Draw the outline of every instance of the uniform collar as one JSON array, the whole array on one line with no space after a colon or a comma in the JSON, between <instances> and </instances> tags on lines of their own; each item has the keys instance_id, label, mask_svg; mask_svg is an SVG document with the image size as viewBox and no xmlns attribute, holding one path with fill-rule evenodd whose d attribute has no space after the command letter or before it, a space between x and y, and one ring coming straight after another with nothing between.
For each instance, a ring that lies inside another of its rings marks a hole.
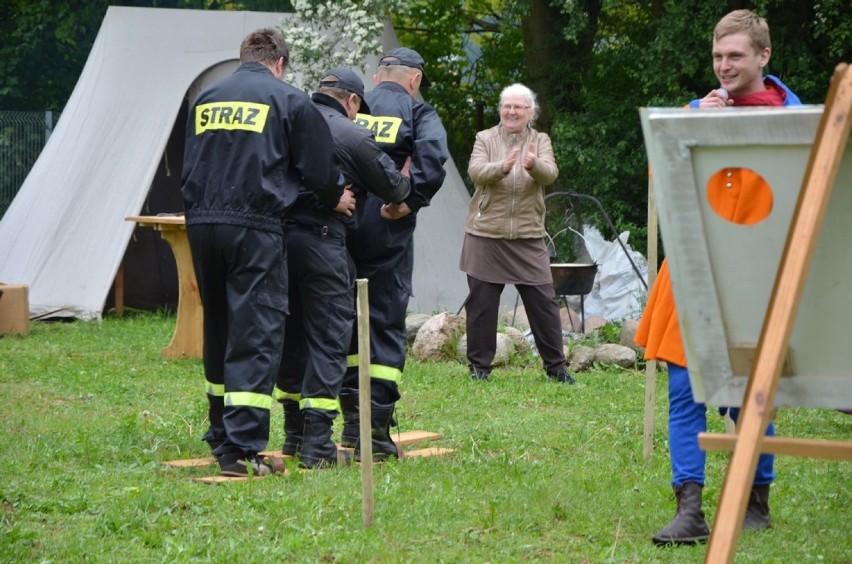
<instances>
[{"instance_id":1,"label":"uniform collar","mask_svg":"<svg viewBox=\"0 0 852 564\"><path fill-rule=\"evenodd\" d=\"M248 61L239 65L235 72L266 72L272 75L272 71L268 67L261 63L256 61Z\"/></svg>"},{"instance_id":2,"label":"uniform collar","mask_svg":"<svg viewBox=\"0 0 852 564\"><path fill-rule=\"evenodd\" d=\"M348 119L349 117L345 109L339 101L326 94L317 92L317 93L312 94L311 99L316 104L325 106L338 112Z\"/></svg>"},{"instance_id":3,"label":"uniform collar","mask_svg":"<svg viewBox=\"0 0 852 564\"><path fill-rule=\"evenodd\" d=\"M410 97L409 92L401 85L395 82L391 81L384 81L379 83L376 87L376 89L383 89L396 90Z\"/></svg>"}]
</instances>

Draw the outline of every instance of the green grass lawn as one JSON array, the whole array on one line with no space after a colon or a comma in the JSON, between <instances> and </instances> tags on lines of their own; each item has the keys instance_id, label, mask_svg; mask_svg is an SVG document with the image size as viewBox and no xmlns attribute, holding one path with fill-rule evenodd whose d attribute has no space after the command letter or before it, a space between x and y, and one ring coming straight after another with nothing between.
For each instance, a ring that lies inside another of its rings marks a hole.
<instances>
[{"instance_id":1,"label":"green grass lawn","mask_svg":"<svg viewBox=\"0 0 852 564\"><path fill-rule=\"evenodd\" d=\"M579 374L575 387L549 382L535 365L495 370L490 382L470 382L461 363L407 364L398 411L401 430L424 429L444 434L434 445L454 448L450 456L389 463L374 469L375 523L368 531L362 527L360 475L356 467L272 476L258 481L211 486L192 482L191 477L214 473L217 469L168 469L161 461L205 455L206 404L200 360L163 360L159 350L169 342L175 319L167 315L131 313L123 318L107 317L102 324L75 322L34 323L31 335L0 337L0 502L0 562L186 562L190 561L419 562L509 562L527 560L566 562L702 562L707 547L656 548L649 537L673 516L666 428L665 373L658 375L654 455L649 462L642 457L644 373L632 370L602 370ZM852 562L852 463L783 457L776 461L778 479L771 492L773 529L740 535L736 562ZM776 426L781 436L852 440L852 417L828 409L781 409ZM709 452L705 508L712 525L728 455ZM282 412L274 410L270 448L281 447ZM710 430L723 431L723 420L712 412Z\"/></svg>"}]
</instances>

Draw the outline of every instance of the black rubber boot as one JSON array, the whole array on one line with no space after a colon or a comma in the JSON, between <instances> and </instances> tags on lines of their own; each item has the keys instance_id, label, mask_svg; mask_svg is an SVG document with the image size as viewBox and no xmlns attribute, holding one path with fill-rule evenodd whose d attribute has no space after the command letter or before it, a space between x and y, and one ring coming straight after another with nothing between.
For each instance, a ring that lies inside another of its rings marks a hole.
<instances>
[{"instance_id":1,"label":"black rubber boot","mask_svg":"<svg viewBox=\"0 0 852 564\"><path fill-rule=\"evenodd\" d=\"M768 499L770 486L768 485L754 485L751 491L742 527L743 530L758 530L770 527L771 523Z\"/></svg>"},{"instance_id":2,"label":"black rubber boot","mask_svg":"<svg viewBox=\"0 0 852 564\"><path fill-rule=\"evenodd\" d=\"M224 439L217 439L207 438L210 436L210 432L208 430L208 434L201 440L206 441L209 446L211 453L224 443Z\"/></svg>"},{"instance_id":3,"label":"black rubber boot","mask_svg":"<svg viewBox=\"0 0 852 564\"><path fill-rule=\"evenodd\" d=\"M333 421L337 412L310 408L304 410L304 439L302 444L299 465L305 468L325 468L336 465L338 461L338 450L331 438Z\"/></svg>"},{"instance_id":4,"label":"black rubber boot","mask_svg":"<svg viewBox=\"0 0 852 564\"><path fill-rule=\"evenodd\" d=\"M340 445L347 448L354 448L357 444L360 433L359 402L358 389L346 388L341 390L339 398L343 417L343 428L341 434Z\"/></svg>"},{"instance_id":5,"label":"black rubber boot","mask_svg":"<svg viewBox=\"0 0 852 564\"><path fill-rule=\"evenodd\" d=\"M284 428L285 438L282 450L283 455L288 456L295 456L300 452L303 443L304 423L304 416L299 406L299 402L293 400L285 399L281 401L283 407L284 417Z\"/></svg>"},{"instance_id":6,"label":"black rubber boot","mask_svg":"<svg viewBox=\"0 0 852 564\"><path fill-rule=\"evenodd\" d=\"M224 399L221 397L208 396L209 405L208 414L210 425L202 440L208 443L211 452L215 450L225 442L226 434L223 421L224 403Z\"/></svg>"},{"instance_id":7,"label":"black rubber boot","mask_svg":"<svg viewBox=\"0 0 852 564\"><path fill-rule=\"evenodd\" d=\"M702 486L693 482L687 482L673 488L677 501L677 508L676 515L668 525L653 536L652 540L657 546L670 545L691 545L706 541L709 537L710 531L704 517L704 513L701 507L702 501Z\"/></svg>"},{"instance_id":8,"label":"black rubber boot","mask_svg":"<svg viewBox=\"0 0 852 564\"><path fill-rule=\"evenodd\" d=\"M383 462L392 456L397 458L401 458L401 453L398 447L391 438L390 433L390 429L395 403L386 404L382 404L372 401L371 406L372 457L374 462ZM360 442L355 449L355 457L356 461L360 461Z\"/></svg>"}]
</instances>

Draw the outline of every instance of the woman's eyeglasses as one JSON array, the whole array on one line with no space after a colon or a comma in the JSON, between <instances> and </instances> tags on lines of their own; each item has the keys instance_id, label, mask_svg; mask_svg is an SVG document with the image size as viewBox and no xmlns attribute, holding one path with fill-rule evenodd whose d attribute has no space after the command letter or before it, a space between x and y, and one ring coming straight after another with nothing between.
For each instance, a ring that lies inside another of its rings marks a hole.
<instances>
[{"instance_id":1,"label":"woman's eyeglasses","mask_svg":"<svg viewBox=\"0 0 852 564\"><path fill-rule=\"evenodd\" d=\"M513 110L517 111L530 109L529 108L531 107L528 105L506 104L505 104L501 106L501 109L509 111Z\"/></svg>"}]
</instances>

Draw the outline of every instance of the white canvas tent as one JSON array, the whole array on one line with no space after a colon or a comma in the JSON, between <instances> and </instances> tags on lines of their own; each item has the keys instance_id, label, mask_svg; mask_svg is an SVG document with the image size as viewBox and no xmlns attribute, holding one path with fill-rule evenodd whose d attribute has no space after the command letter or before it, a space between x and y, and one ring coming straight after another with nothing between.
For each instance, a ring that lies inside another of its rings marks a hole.
<instances>
[{"instance_id":1,"label":"white canvas tent","mask_svg":"<svg viewBox=\"0 0 852 564\"><path fill-rule=\"evenodd\" d=\"M186 97L236 67L241 39L253 29L277 26L289 14L109 7L83 72L54 132L0 224L0 282L29 285L30 316L55 315L98 320L135 226L123 218L140 213ZM415 244L414 296L409 307L411 311L457 310L467 295L466 279L457 267L468 195L454 163L448 161L446 182L429 207L419 215ZM393 30L385 30L384 50L397 45ZM377 61L375 57L367 63L370 74Z\"/></svg>"}]
</instances>

